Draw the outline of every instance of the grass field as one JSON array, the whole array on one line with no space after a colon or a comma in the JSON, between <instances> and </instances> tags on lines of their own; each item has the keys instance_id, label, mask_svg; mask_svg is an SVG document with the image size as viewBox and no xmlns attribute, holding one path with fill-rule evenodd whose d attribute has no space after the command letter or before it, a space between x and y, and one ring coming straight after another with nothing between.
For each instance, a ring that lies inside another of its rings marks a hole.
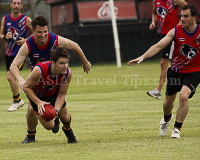
<instances>
[{"instance_id":1,"label":"grass field","mask_svg":"<svg viewBox=\"0 0 200 160\"><path fill-rule=\"evenodd\" d=\"M83 72L81 66L72 67L73 78L67 95L68 109L72 116L72 127L78 139L78 144L67 144L65 137L61 129L55 136L51 131L46 131L39 123L37 129L36 142L31 144L22 144L21 141L25 138L27 129L25 117L28 102L24 94L21 95L26 104L20 110L10 113L7 110L11 103L12 97L9 85L6 79L6 74L4 65L0 66L0 154L0 160L15 159L33 160L38 159L43 160L47 159L94 160L111 160L122 159L149 160L182 159L186 160L193 159L195 160L200 159L200 107L199 103L200 92L199 90L189 102L190 107L189 112L182 129L180 139L172 139L170 136L174 121L174 118L169 128L169 132L166 137L159 137L159 121L163 117L162 106L164 99L165 86L163 89L163 96L161 100L154 99L146 95L146 91L156 88L159 75L159 61L148 61L130 68L124 64L122 68L117 68L115 64L93 65L91 71L88 75ZM29 70L25 69L20 73L25 77L29 74ZM174 115L178 106L178 100L175 100Z\"/></svg>"}]
</instances>

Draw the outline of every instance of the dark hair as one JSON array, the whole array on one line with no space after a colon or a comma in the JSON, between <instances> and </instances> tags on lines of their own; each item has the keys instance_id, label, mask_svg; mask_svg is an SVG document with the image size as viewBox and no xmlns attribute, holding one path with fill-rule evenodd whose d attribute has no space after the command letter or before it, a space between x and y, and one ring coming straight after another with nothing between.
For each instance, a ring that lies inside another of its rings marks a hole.
<instances>
[{"instance_id":1,"label":"dark hair","mask_svg":"<svg viewBox=\"0 0 200 160\"><path fill-rule=\"evenodd\" d=\"M64 49L60 47L58 47L54 50L53 51L51 54L50 60L55 62L56 63L57 62L59 58L66 58L70 59L70 54Z\"/></svg>"},{"instance_id":2,"label":"dark hair","mask_svg":"<svg viewBox=\"0 0 200 160\"><path fill-rule=\"evenodd\" d=\"M48 26L48 21L44 16L40 15L36 16L32 21L31 24L33 29L35 30L37 25L41 27Z\"/></svg>"},{"instance_id":3,"label":"dark hair","mask_svg":"<svg viewBox=\"0 0 200 160\"><path fill-rule=\"evenodd\" d=\"M22 0L21 0L21 4L23 4ZM14 0L11 0L11 4L13 1Z\"/></svg>"},{"instance_id":4,"label":"dark hair","mask_svg":"<svg viewBox=\"0 0 200 160\"><path fill-rule=\"evenodd\" d=\"M194 6L196 5L190 4L183 6L182 9L183 11L189 9L191 13L192 18L194 16L198 16L198 11L196 7Z\"/></svg>"}]
</instances>

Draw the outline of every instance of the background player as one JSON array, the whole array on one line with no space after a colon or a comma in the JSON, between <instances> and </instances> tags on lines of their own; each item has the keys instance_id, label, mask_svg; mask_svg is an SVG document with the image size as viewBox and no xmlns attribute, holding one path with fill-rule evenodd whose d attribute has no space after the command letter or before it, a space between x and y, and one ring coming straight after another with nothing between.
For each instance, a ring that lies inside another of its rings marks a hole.
<instances>
[{"instance_id":1,"label":"background player","mask_svg":"<svg viewBox=\"0 0 200 160\"><path fill-rule=\"evenodd\" d=\"M20 95L18 91L18 85L16 81L10 72L9 68L12 62L16 56L21 46L26 40L27 33L27 29L29 29L32 33L31 19L25 15L21 14L21 10L23 7L22 0L12 0L10 4L11 10L12 8L12 13L3 17L1 23L0 39L1 38L5 40L6 40L6 68L8 72L7 77L8 83L9 81L10 86L13 96L13 102L11 106L9 107L8 111L15 111L17 110L24 105L23 101L20 97ZM18 67L21 69L23 65L24 61L19 65L22 65Z\"/></svg>"},{"instance_id":2,"label":"background player","mask_svg":"<svg viewBox=\"0 0 200 160\"><path fill-rule=\"evenodd\" d=\"M166 36L167 33L178 24L178 6L181 7L182 7L187 4L184 0L153 0L152 20L152 22L149 27L150 29L151 30L155 28L155 23L157 19L158 26L159 40ZM147 91L147 94L152 97L159 99L161 99L161 91L166 78L166 73L168 66L169 59L172 59L173 51L173 46L174 48L173 42L172 42L162 50L162 57L160 61L160 65L161 69L160 73L160 77L159 81L158 86L155 90L149 91Z\"/></svg>"}]
</instances>

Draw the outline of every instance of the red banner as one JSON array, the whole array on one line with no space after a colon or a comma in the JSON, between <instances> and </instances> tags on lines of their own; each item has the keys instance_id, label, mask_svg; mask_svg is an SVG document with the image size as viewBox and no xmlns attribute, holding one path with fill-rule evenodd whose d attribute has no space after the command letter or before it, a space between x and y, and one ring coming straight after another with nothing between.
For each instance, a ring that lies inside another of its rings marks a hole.
<instances>
[{"instance_id":1,"label":"red banner","mask_svg":"<svg viewBox=\"0 0 200 160\"><path fill-rule=\"evenodd\" d=\"M109 1L97 1L95 2L78 2L78 9L79 17L80 21L85 22L97 21L101 21L110 20L111 18L111 12L110 5ZM117 20L138 19L136 12L136 8L135 1L115 1L114 4L114 9L116 17Z\"/></svg>"},{"instance_id":2,"label":"red banner","mask_svg":"<svg viewBox=\"0 0 200 160\"><path fill-rule=\"evenodd\" d=\"M56 26L62 25L68 23L73 23L73 4L71 3L67 4L61 5L60 6L52 7L51 11L52 17L52 25L53 27Z\"/></svg>"}]
</instances>

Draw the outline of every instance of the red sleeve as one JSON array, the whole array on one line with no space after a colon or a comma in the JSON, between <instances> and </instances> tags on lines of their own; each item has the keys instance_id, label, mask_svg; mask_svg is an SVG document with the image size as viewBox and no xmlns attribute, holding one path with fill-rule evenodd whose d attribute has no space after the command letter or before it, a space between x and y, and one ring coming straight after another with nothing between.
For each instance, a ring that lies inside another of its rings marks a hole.
<instances>
[{"instance_id":1,"label":"red sleeve","mask_svg":"<svg viewBox=\"0 0 200 160\"><path fill-rule=\"evenodd\" d=\"M30 45L28 44L28 40L26 40L26 42L28 49L28 56L30 53Z\"/></svg>"}]
</instances>

